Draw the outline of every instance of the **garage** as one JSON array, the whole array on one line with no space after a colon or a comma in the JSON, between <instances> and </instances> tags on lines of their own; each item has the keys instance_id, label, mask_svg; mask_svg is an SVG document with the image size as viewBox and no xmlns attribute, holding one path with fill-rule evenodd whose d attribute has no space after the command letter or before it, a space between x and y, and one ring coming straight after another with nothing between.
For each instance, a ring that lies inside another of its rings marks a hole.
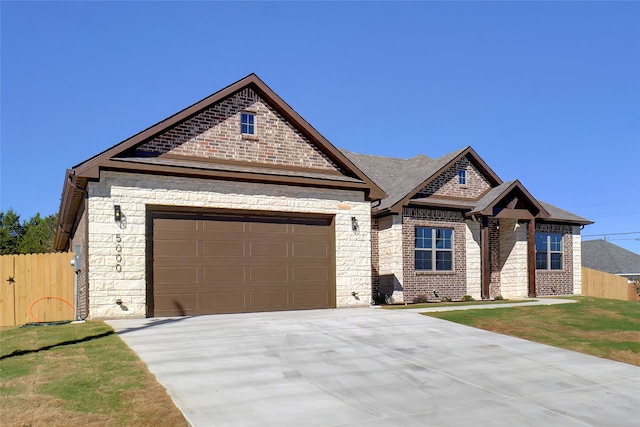
<instances>
[{"instance_id":1,"label":"garage","mask_svg":"<svg viewBox=\"0 0 640 427\"><path fill-rule=\"evenodd\" d=\"M333 222L331 217L298 216L258 216L233 214L217 215L154 213L152 217L152 272L151 276L149 316L174 316L328 308L336 307L335 286L335 259Z\"/></svg>"}]
</instances>

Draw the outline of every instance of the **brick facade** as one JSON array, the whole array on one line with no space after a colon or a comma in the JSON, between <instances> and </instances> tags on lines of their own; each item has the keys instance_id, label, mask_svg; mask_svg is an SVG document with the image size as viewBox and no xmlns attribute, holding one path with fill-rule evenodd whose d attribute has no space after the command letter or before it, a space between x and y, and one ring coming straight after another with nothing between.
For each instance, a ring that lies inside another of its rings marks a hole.
<instances>
[{"instance_id":1,"label":"brick facade","mask_svg":"<svg viewBox=\"0 0 640 427\"><path fill-rule=\"evenodd\" d=\"M401 284L403 302L413 302L417 297L435 300L447 297L457 300L468 294L479 299L481 279L479 225L471 220L465 220L463 213L456 211L404 207L402 218L402 245L403 267ZM527 223L515 220L489 218L488 223L489 231L490 297L525 298L528 292L528 246ZM420 272L415 270L415 230L417 226L454 229L454 267L452 272ZM565 225L537 224L537 231L563 233L563 271L536 271L536 288L538 296L566 295L575 293L574 248L575 244L574 227ZM376 290L395 297L398 293L384 287L381 281ZM376 252L376 257L380 257L382 253Z\"/></svg>"},{"instance_id":2,"label":"brick facade","mask_svg":"<svg viewBox=\"0 0 640 427\"><path fill-rule=\"evenodd\" d=\"M536 224L536 232L561 233L563 245L562 266L562 270L536 270L536 291L538 296L565 295L570 295L574 293L574 278L573 227L569 225L555 224Z\"/></svg>"},{"instance_id":3,"label":"brick facade","mask_svg":"<svg viewBox=\"0 0 640 427\"><path fill-rule=\"evenodd\" d=\"M489 293L491 298L501 294L501 265L500 242L499 220L491 217L488 221L489 233L489 251L490 273L490 278Z\"/></svg>"},{"instance_id":4,"label":"brick facade","mask_svg":"<svg viewBox=\"0 0 640 427\"><path fill-rule=\"evenodd\" d=\"M380 292L379 277L379 253L378 222L378 218L372 218L371 223L371 256L372 264L371 262L372 288L372 295L376 295Z\"/></svg>"},{"instance_id":5,"label":"brick facade","mask_svg":"<svg viewBox=\"0 0 640 427\"><path fill-rule=\"evenodd\" d=\"M417 194L415 198L433 196L457 197L475 199L490 189L490 185L486 178L480 173L466 156L457 162L450 168L439 176ZM461 185L458 182L458 171L462 169L466 170L467 178L467 185Z\"/></svg>"},{"instance_id":6,"label":"brick facade","mask_svg":"<svg viewBox=\"0 0 640 427\"><path fill-rule=\"evenodd\" d=\"M147 142L138 149L141 151L151 153L180 155L263 164L316 169L330 171L339 171L338 167L321 152L300 132L269 105L262 100L253 89L246 88ZM255 135L244 135L240 133L242 111L250 112L255 115Z\"/></svg>"},{"instance_id":7,"label":"brick facade","mask_svg":"<svg viewBox=\"0 0 640 427\"><path fill-rule=\"evenodd\" d=\"M424 296L428 299L437 299L448 297L454 300L460 299L467 294L467 280L466 245L467 227L465 219L462 213L458 211L438 210L422 208L403 208L403 249L404 271L403 276L404 302L413 302L415 298ZM448 228L453 229L453 272L420 272L415 270L415 230L417 226ZM439 296L435 296L434 291Z\"/></svg>"},{"instance_id":8,"label":"brick facade","mask_svg":"<svg viewBox=\"0 0 640 427\"><path fill-rule=\"evenodd\" d=\"M77 273L77 286L78 292L76 306L76 314L79 318L83 319L87 317L89 313L89 275L88 252L88 218L86 206L86 198L81 203L78 213L77 222L75 225L75 231L73 236L70 240L70 251L76 252L76 246L79 246L80 254L80 269Z\"/></svg>"}]
</instances>

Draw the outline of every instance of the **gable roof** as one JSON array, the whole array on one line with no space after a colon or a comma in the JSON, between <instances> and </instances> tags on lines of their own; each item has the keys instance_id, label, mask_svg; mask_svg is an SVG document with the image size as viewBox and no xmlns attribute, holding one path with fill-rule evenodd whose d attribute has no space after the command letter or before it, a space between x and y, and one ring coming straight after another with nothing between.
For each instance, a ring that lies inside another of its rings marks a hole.
<instances>
[{"instance_id":1,"label":"gable roof","mask_svg":"<svg viewBox=\"0 0 640 427\"><path fill-rule=\"evenodd\" d=\"M58 230L55 240L55 249L64 249L76 218L88 180L99 180L101 170L109 170L227 180L242 181L348 189L363 191L367 200L378 200L386 196L383 190L376 184L348 158L336 148L259 78L253 73L247 76L119 143L80 163L66 171L59 213ZM260 98L278 113L324 155L337 166L340 172L331 172L310 169L306 170L271 167L260 164L232 164L222 161L189 161L167 157L157 157L153 158L136 155L134 150L153 138L174 128L220 102L247 88L256 92Z\"/></svg>"},{"instance_id":2,"label":"gable roof","mask_svg":"<svg viewBox=\"0 0 640 427\"><path fill-rule=\"evenodd\" d=\"M596 240L584 240L581 245L582 253L581 258L582 262L582 266L596 270L618 275L627 276L640 276L640 255L625 249L602 239Z\"/></svg>"},{"instance_id":3,"label":"gable roof","mask_svg":"<svg viewBox=\"0 0 640 427\"><path fill-rule=\"evenodd\" d=\"M528 191L518 180L503 182L479 156L471 147L465 147L436 159L432 159L423 155L419 155L409 159L405 159L354 153L344 149L340 150L350 159L388 194L374 209L375 215L383 215L390 212L399 213L408 202L439 207L465 210L469 214L492 215L500 208L504 208L500 205L509 195L516 195L533 214L522 213L528 218L534 215L537 219L580 225L592 224L594 222L536 199ZM493 187L477 200L453 200L435 196L419 199L411 199L427 185L465 156L479 169Z\"/></svg>"},{"instance_id":4,"label":"gable roof","mask_svg":"<svg viewBox=\"0 0 640 427\"><path fill-rule=\"evenodd\" d=\"M409 159L402 159L353 153L343 149L341 151L350 159L387 193L387 197L383 199L376 210L381 211L400 212L406 203L432 181L462 158L468 156L470 160L487 178L494 186L503 182L477 154L471 147L465 147L436 159L432 159L423 155L419 155Z\"/></svg>"},{"instance_id":5,"label":"gable roof","mask_svg":"<svg viewBox=\"0 0 640 427\"><path fill-rule=\"evenodd\" d=\"M330 159L342 168L346 174L360 181L368 191L371 199L377 199L384 196L384 192L375 184L347 158L259 78L253 73L245 77L165 119L73 167L74 175L97 179L101 169L130 169L132 164L136 163L135 159L118 157L124 153L132 151L152 138L193 117L204 110L232 95L246 88L250 88L254 91L322 151ZM137 163L143 162L139 158Z\"/></svg>"},{"instance_id":6,"label":"gable roof","mask_svg":"<svg viewBox=\"0 0 640 427\"><path fill-rule=\"evenodd\" d=\"M493 215L500 205L509 195L518 194L519 197L524 199L524 204L529 212L533 213L533 217L540 218L548 218L550 215L544 208L526 189L518 180L513 180L494 187L479 199L476 205L468 214Z\"/></svg>"}]
</instances>

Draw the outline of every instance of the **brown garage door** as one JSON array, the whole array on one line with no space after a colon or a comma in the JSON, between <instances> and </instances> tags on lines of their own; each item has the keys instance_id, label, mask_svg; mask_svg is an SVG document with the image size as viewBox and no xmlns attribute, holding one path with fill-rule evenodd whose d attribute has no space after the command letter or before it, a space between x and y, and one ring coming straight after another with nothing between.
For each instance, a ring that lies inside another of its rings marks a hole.
<instances>
[{"instance_id":1,"label":"brown garage door","mask_svg":"<svg viewBox=\"0 0 640 427\"><path fill-rule=\"evenodd\" d=\"M153 220L153 306L149 313L155 316L166 316L325 308L335 307L334 261L332 230L329 219L221 216L200 217L156 215Z\"/></svg>"}]
</instances>

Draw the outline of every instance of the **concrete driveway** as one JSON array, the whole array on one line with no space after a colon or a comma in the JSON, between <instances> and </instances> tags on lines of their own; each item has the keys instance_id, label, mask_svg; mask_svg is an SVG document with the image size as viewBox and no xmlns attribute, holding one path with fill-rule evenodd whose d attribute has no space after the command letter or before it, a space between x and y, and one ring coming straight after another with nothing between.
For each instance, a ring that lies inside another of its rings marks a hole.
<instances>
[{"instance_id":1,"label":"concrete driveway","mask_svg":"<svg viewBox=\"0 0 640 427\"><path fill-rule=\"evenodd\" d=\"M480 330L421 315L410 311L356 308L343 309L202 316L189 318L163 318L109 321L127 344L142 358L193 426L355 427L472 426L637 426L640 419L640 368Z\"/></svg>"}]
</instances>

